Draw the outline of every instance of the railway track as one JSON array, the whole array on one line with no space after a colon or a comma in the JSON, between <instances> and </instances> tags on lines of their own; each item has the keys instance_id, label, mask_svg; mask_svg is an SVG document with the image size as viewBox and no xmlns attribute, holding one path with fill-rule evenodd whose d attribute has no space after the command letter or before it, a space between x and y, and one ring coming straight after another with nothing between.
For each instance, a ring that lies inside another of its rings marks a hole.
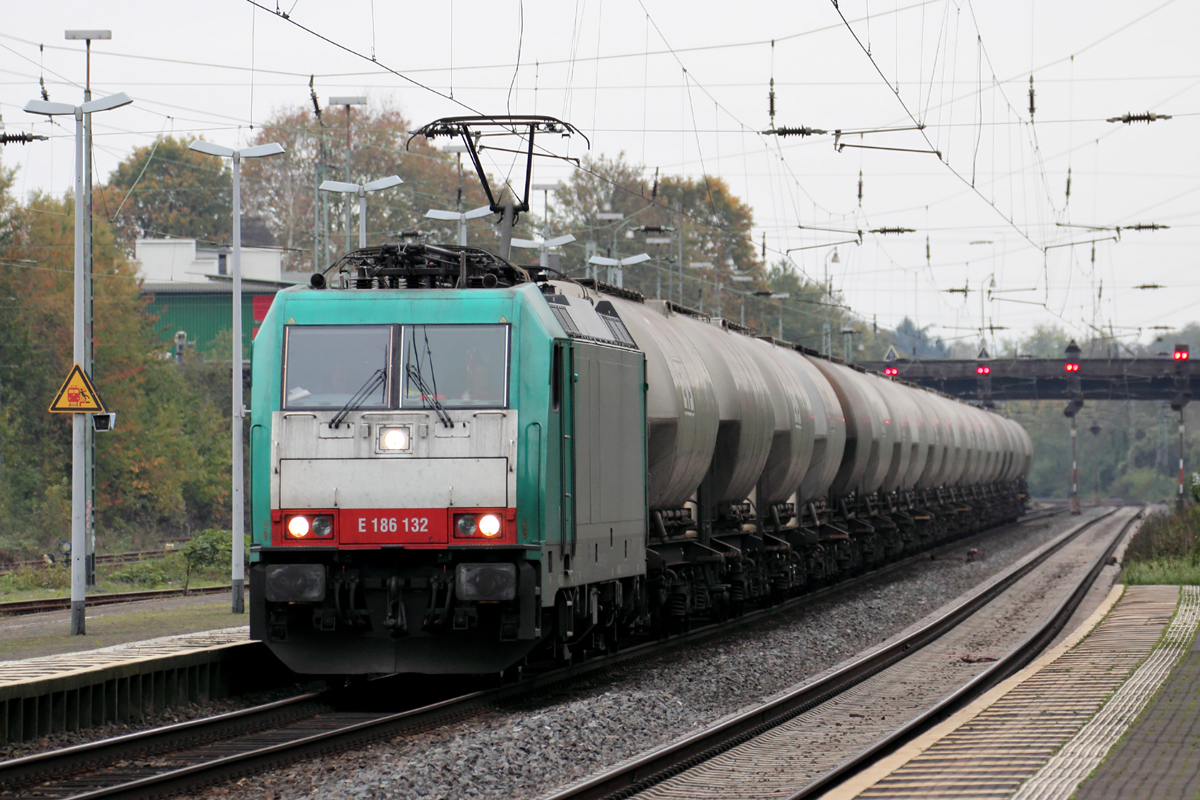
<instances>
[{"instance_id":1,"label":"railway track","mask_svg":"<svg viewBox=\"0 0 1200 800\"><path fill-rule=\"evenodd\" d=\"M821 679L707 729L551 795L547 800L594 800L598 798L665 797L689 796L686 783L665 784L720 757L719 766L696 777L711 795L732 798L768 795L798 800L816 796L919 735L940 720L1030 662L1062 630L1130 527L1140 516L1140 511L1127 517L1118 508L1078 526L1039 553L1038 557L1016 565L990 586L921 629ZM904 669L903 663L986 607L1017 582L1095 526L1114 524L1117 532L1065 599L1020 644L965 684L837 766L811 779L796 775L797 765L787 763L776 748L777 741L797 738L781 732L776 740L771 734L796 718L837 700L890 669ZM724 780L728 782L728 792L722 792Z\"/></svg>"},{"instance_id":2,"label":"railway track","mask_svg":"<svg viewBox=\"0 0 1200 800\"><path fill-rule=\"evenodd\" d=\"M149 590L145 591L104 594L88 594L86 601L87 606L92 607L184 596L221 594L231 591L231 586L221 586L184 589ZM0 616L16 616L70 609L71 601L69 597L58 597L20 601L0 602Z\"/></svg>"},{"instance_id":3,"label":"railway track","mask_svg":"<svg viewBox=\"0 0 1200 800\"><path fill-rule=\"evenodd\" d=\"M176 549L158 549L152 550L105 554L96 554L94 558L97 565L120 565L161 558L172 553L181 552ZM20 561L0 564L0 575L9 573L22 569L45 569L54 566L41 559Z\"/></svg>"},{"instance_id":4,"label":"railway track","mask_svg":"<svg viewBox=\"0 0 1200 800\"><path fill-rule=\"evenodd\" d=\"M512 685L457 694L440 687L405 688L409 696L438 697L433 704L383 713L362 711L355 692L310 694L225 715L173 725L0 763L0 796L23 796L28 790L43 798L109 798L158 796L257 772L321 754L354 748L408 731L424 730L465 718L497 705L522 701L542 691L637 661L661 655L666 649L695 643L730 632L738 627L791 611L929 557L928 551L770 608L754 611L726 623L707 625L663 642L649 642L569 668L552 670ZM373 683L367 692L375 698L386 694L386 683ZM932 550L935 555L961 549L959 541ZM1028 515L1024 523L1058 514L1054 508L1045 513Z\"/></svg>"}]
</instances>

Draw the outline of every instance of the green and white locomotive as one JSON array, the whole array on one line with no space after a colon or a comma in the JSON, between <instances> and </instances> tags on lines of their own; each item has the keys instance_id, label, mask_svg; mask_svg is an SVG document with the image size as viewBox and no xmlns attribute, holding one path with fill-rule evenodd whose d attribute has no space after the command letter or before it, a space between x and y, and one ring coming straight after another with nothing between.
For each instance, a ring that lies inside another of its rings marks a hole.
<instances>
[{"instance_id":1,"label":"green and white locomotive","mask_svg":"<svg viewBox=\"0 0 1200 800\"><path fill-rule=\"evenodd\" d=\"M251 442L251 632L295 672L315 674L489 673L611 650L632 637L670 634L696 620L720 619L957 536L1015 519L1023 512L1032 445L1023 427L997 414L860 369L683 307L591 281L573 281L478 248L411 243L359 249L304 286L279 292L254 341ZM531 162L534 133L565 135L575 129L546 116L439 119L421 133L461 137L494 210L503 214L502 250L506 253L515 212L528 209L529 171L521 204L497 202L477 156L475 129L522 130Z\"/></svg>"},{"instance_id":2,"label":"green and white locomotive","mask_svg":"<svg viewBox=\"0 0 1200 800\"><path fill-rule=\"evenodd\" d=\"M999 415L867 373L666 302L593 283L558 280L475 248L410 244L356 250L330 278L279 293L255 340L253 361L251 630L294 671L319 674L499 672L539 655L560 659L613 647L629 635L660 634L696 618L717 618L967 531L1018 517L1032 446L1024 429Z\"/></svg>"}]
</instances>

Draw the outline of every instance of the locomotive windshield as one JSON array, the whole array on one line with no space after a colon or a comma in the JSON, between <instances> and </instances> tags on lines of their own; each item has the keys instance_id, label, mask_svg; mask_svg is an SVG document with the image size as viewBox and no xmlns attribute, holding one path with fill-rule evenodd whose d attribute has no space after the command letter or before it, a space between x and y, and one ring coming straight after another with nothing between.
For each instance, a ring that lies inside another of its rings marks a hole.
<instances>
[{"instance_id":1,"label":"locomotive windshield","mask_svg":"<svg viewBox=\"0 0 1200 800\"><path fill-rule=\"evenodd\" d=\"M367 408L385 408L389 406L390 381L375 379L381 369L383 375L390 375L393 332L392 326L288 326L286 338L284 407L289 409L306 408L342 408L362 390L367 393L354 405Z\"/></svg>"},{"instance_id":2,"label":"locomotive windshield","mask_svg":"<svg viewBox=\"0 0 1200 800\"><path fill-rule=\"evenodd\" d=\"M505 407L507 403L507 387L509 326L505 324L470 324L466 325L416 325L404 327L403 381L402 405L407 408L437 407L450 408Z\"/></svg>"}]
</instances>

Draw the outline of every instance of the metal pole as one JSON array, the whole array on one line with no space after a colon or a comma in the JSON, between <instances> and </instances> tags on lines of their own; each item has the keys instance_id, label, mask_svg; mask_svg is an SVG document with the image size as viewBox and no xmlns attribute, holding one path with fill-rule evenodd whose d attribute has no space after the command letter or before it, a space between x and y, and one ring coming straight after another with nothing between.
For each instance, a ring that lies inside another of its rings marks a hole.
<instances>
[{"instance_id":1,"label":"metal pole","mask_svg":"<svg viewBox=\"0 0 1200 800\"><path fill-rule=\"evenodd\" d=\"M509 202L504 205L501 233L500 252L501 257L505 259L509 259L511 254L511 242L515 216L515 207L513 203Z\"/></svg>"},{"instance_id":2,"label":"metal pole","mask_svg":"<svg viewBox=\"0 0 1200 800\"><path fill-rule=\"evenodd\" d=\"M233 186L232 219L233 230L232 265L233 284L232 333L233 337L232 354L232 568L232 613L244 614L244 536L243 412L242 291L240 258L241 254L240 155L236 151L232 157Z\"/></svg>"},{"instance_id":3,"label":"metal pole","mask_svg":"<svg viewBox=\"0 0 1200 800\"><path fill-rule=\"evenodd\" d=\"M1070 510L1070 514L1077 515L1081 513L1077 489L1077 434L1076 417L1072 414L1071 421L1071 444L1072 476L1071 491L1069 500Z\"/></svg>"},{"instance_id":4,"label":"metal pole","mask_svg":"<svg viewBox=\"0 0 1200 800\"><path fill-rule=\"evenodd\" d=\"M89 377L94 376L94 341L93 330L94 308L92 214L92 114L84 114L84 159L83 163L84 179L84 307L84 337L85 347L83 369ZM95 586L95 516L94 493L95 471L95 438L92 426L85 424L85 524L86 586ZM86 75L84 93L84 103L89 102L92 98L90 87L90 49L91 39L86 39Z\"/></svg>"},{"instance_id":5,"label":"metal pole","mask_svg":"<svg viewBox=\"0 0 1200 800\"><path fill-rule=\"evenodd\" d=\"M679 235L678 250L679 280L679 302L681 306L684 305L684 229L683 225L684 221L681 203L677 203L675 208L679 216L679 224L678 231Z\"/></svg>"},{"instance_id":6,"label":"metal pole","mask_svg":"<svg viewBox=\"0 0 1200 800\"><path fill-rule=\"evenodd\" d=\"M1177 504L1177 510L1182 511L1185 503L1184 498L1184 437L1185 433L1184 410L1181 406L1179 413L1179 424L1178 428L1179 438L1179 482Z\"/></svg>"},{"instance_id":7,"label":"metal pole","mask_svg":"<svg viewBox=\"0 0 1200 800\"><path fill-rule=\"evenodd\" d=\"M344 162L345 182L351 183L351 142L350 123L351 107L348 103L345 107L346 115L346 152ZM350 209L351 201L347 194L344 198L344 219L345 249L347 253L350 249Z\"/></svg>"},{"instance_id":8,"label":"metal pole","mask_svg":"<svg viewBox=\"0 0 1200 800\"><path fill-rule=\"evenodd\" d=\"M366 217L366 209L365 190L360 187L358 204L359 212L359 249L366 248L367 244Z\"/></svg>"},{"instance_id":9,"label":"metal pole","mask_svg":"<svg viewBox=\"0 0 1200 800\"><path fill-rule=\"evenodd\" d=\"M71 635L82 635L86 634L85 613L85 596L86 592L85 489L85 429L88 419L86 413L73 413L72 418L72 470L71 579ZM84 115L80 106L75 111L76 129L75 190L74 211L75 215L74 314L73 356L75 364L82 364L85 358L84 319L85 280L84 171Z\"/></svg>"}]
</instances>

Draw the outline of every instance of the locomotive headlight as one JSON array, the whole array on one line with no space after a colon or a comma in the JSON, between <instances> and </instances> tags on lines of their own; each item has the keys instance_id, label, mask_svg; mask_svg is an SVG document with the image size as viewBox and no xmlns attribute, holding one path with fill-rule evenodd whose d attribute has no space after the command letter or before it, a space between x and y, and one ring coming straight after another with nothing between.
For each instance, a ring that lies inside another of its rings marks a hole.
<instances>
[{"instance_id":1,"label":"locomotive headlight","mask_svg":"<svg viewBox=\"0 0 1200 800\"><path fill-rule=\"evenodd\" d=\"M332 517L323 515L320 515L313 518L311 525L311 530L314 537L321 538L326 538L332 535L333 527Z\"/></svg>"},{"instance_id":2,"label":"locomotive headlight","mask_svg":"<svg viewBox=\"0 0 1200 800\"><path fill-rule=\"evenodd\" d=\"M380 450L389 451L403 451L409 449L410 441L409 428L405 427L386 427L380 429L378 441Z\"/></svg>"},{"instance_id":3,"label":"locomotive headlight","mask_svg":"<svg viewBox=\"0 0 1200 800\"><path fill-rule=\"evenodd\" d=\"M501 532L501 522L499 517L494 514L486 514L479 519L478 526L479 532L486 537L495 537Z\"/></svg>"},{"instance_id":4,"label":"locomotive headlight","mask_svg":"<svg viewBox=\"0 0 1200 800\"><path fill-rule=\"evenodd\" d=\"M290 537L297 538L303 538L309 534L311 527L308 518L304 516L294 516L287 522L287 530Z\"/></svg>"},{"instance_id":5,"label":"locomotive headlight","mask_svg":"<svg viewBox=\"0 0 1200 800\"><path fill-rule=\"evenodd\" d=\"M474 515L464 515L459 517L456 524L456 528L459 535L465 537L469 537L474 536L478 529Z\"/></svg>"}]
</instances>

